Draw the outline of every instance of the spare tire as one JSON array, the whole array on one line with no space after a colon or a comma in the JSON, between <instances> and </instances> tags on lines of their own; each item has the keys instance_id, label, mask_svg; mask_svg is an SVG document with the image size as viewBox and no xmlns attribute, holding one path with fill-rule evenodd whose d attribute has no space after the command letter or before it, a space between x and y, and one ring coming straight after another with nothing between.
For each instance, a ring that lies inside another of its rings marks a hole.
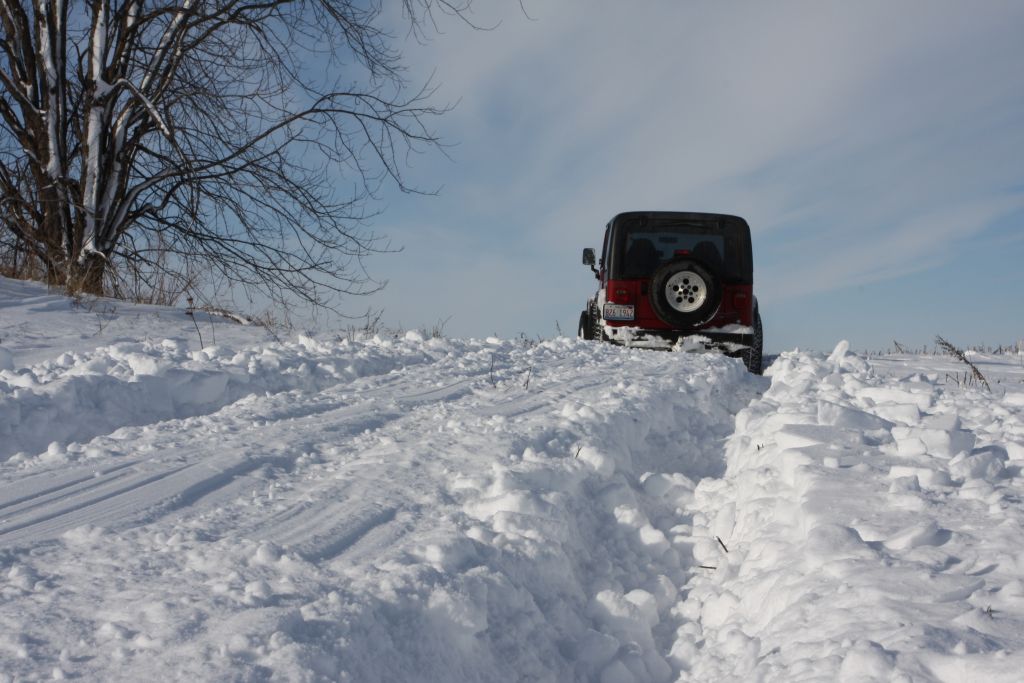
<instances>
[{"instance_id":1,"label":"spare tire","mask_svg":"<svg viewBox=\"0 0 1024 683\"><path fill-rule=\"evenodd\" d=\"M711 320L719 309L722 293L721 286L710 270L699 262L691 259L679 259L662 265L653 273L648 294L653 310L660 319L674 328L690 328L699 326Z\"/></svg>"}]
</instances>

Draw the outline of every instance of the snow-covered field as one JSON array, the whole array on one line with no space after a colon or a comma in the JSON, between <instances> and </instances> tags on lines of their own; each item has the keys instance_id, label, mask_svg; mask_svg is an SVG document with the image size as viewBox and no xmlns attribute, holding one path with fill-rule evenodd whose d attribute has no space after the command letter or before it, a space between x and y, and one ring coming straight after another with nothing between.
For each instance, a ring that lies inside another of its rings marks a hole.
<instances>
[{"instance_id":1,"label":"snow-covered field","mask_svg":"<svg viewBox=\"0 0 1024 683\"><path fill-rule=\"evenodd\" d=\"M544 342L424 339L418 334L358 341L324 335L273 340L265 330L202 319L203 350L191 319L181 311L109 302L74 304L35 285L0 279L0 680L589 681L761 680L1016 681L1024 668L1024 368L1017 357L974 356L994 390L956 383L952 359L912 356L866 360L839 347L829 356L794 352L781 355L761 379L725 357L631 350L563 338Z\"/></svg>"}]
</instances>

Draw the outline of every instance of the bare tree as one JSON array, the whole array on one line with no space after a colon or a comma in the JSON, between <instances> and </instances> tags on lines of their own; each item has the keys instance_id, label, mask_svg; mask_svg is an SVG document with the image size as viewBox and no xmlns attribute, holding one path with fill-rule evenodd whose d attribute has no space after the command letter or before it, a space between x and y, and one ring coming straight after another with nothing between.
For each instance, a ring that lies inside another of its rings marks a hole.
<instances>
[{"instance_id":1,"label":"bare tree","mask_svg":"<svg viewBox=\"0 0 1024 683\"><path fill-rule=\"evenodd\" d=\"M401 174L406 155L439 144L427 123L444 110L428 104L429 88L409 89L390 35L384 30L379 0L0 0L0 245L41 261L50 281L90 293L103 293L105 281L203 270L276 296L291 295L322 305L330 293L363 293L377 286L362 267L361 257L385 246L365 228L367 201L388 180L409 192ZM417 32L439 11L462 16L466 6L444 0L400 0L403 16Z\"/></svg>"}]
</instances>

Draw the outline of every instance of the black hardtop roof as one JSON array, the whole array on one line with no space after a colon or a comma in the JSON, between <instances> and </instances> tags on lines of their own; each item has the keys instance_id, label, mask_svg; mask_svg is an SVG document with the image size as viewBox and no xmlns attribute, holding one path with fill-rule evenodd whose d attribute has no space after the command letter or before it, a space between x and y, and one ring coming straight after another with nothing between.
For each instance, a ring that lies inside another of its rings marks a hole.
<instances>
[{"instance_id":1,"label":"black hardtop roof","mask_svg":"<svg viewBox=\"0 0 1024 683\"><path fill-rule=\"evenodd\" d=\"M645 232L661 228L671 230L673 223L695 223L702 224L698 230L703 234L722 234L726 241L726 258L734 267L730 280L739 284L753 284L753 265L750 227L744 219L734 215L702 212L634 211L621 213L613 217L609 223L602 258L603 263L608 267L610 275L613 279L624 277L626 265L625 257L628 235L636 231Z\"/></svg>"},{"instance_id":2,"label":"black hardtop roof","mask_svg":"<svg viewBox=\"0 0 1024 683\"><path fill-rule=\"evenodd\" d=\"M614 224L627 219L638 217L643 217L674 220L704 220L723 219L730 223L740 223L749 230L749 226L743 218L735 215L705 212L656 211L631 211L617 214L611 219L610 224Z\"/></svg>"}]
</instances>

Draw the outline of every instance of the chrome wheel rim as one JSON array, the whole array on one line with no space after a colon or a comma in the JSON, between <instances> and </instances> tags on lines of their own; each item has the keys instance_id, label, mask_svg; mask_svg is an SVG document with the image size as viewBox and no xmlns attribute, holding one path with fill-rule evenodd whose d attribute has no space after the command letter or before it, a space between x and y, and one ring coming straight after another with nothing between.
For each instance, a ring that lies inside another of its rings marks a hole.
<instances>
[{"instance_id":1,"label":"chrome wheel rim","mask_svg":"<svg viewBox=\"0 0 1024 683\"><path fill-rule=\"evenodd\" d=\"M671 276L666 283L664 293L669 306L682 313L690 313L699 309L706 302L708 295L707 282L698 274L689 270L683 270Z\"/></svg>"}]
</instances>

